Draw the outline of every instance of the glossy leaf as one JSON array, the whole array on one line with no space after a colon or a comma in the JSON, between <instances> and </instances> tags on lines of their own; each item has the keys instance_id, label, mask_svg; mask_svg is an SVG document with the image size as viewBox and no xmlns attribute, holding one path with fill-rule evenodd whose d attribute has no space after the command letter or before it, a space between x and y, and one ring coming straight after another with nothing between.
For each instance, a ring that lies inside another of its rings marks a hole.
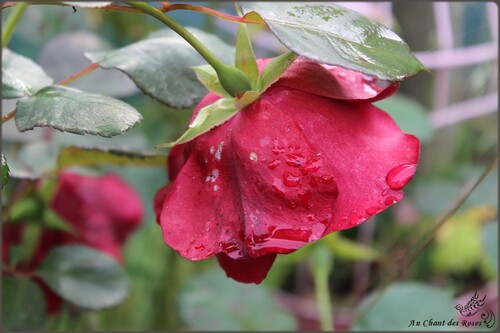
<instances>
[{"instance_id":1,"label":"glossy leaf","mask_svg":"<svg viewBox=\"0 0 500 333\"><path fill-rule=\"evenodd\" d=\"M237 112L233 98L222 98L213 103L201 109L195 118L191 123L189 127L176 142L159 145L156 147L170 147L178 144L187 142L191 140L228 120L236 114Z\"/></svg>"},{"instance_id":2,"label":"glossy leaf","mask_svg":"<svg viewBox=\"0 0 500 333\"><path fill-rule=\"evenodd\" d=\"M43 294L40 288L36 283L24 278L16 278L2 275L2 327L6 330L10 331L19 330L40 330L44 323L45 319L45 302Z\"/></svg>"},{"instance_id":3,"label":"glossy leaf","mask_svg":"<svg viewBox=\"0 0 500 333\"><path fill-rule=\"evenodd\" d=\"M123 72L131 78L144 93L171 107L178 108L192 107L208 92L198 80L191 67L206 64L203 58L186 42L176 35L167 31L161 30L148 39L137 42L116 50L96 53L86 53L87 58L105 68L115 68ZM216 37L200 30L190 28L191 32L203 43L209 47L223 62L232 63L234 58L234 49Z\"/></svg>"},{"instance_id":4,"label":"glossy leaf","mask_svg":"<svg viewBox=\"0 0 500 333\"><path fill-rule=\"evenodd\" d=\"M385 80L398 81L425 70L424 66L413 56L407 44L393 32L382 25L370 20L356 12L340 6L322 3L266 2L241 2L242 8L246 14L254 12L258 13L268 25L275 36L288 48L298 54L321 63L335 65L373 75Z\"/></svg>"},{"instance_id":5,"label":"glossy leaf","mask_svg":"<svg viewBox=\"0 0 500 333\"><path fill-rule=\"evenodd\" d=\"M417 330L423 327L409 327L411 321L420 321L421 325L426 320L432 319L435 321L443 320L448 321L452 318L456 318L457 314L452 296L449 292L439 288L419 283L406 283L396 283L392 285L384 291L376 291L363 301L357 309L358 314L366 313L356 325L355 330L370 331Z\"/></svg>"},{"instance_id":6,"label":"glossy leaf","mask_svg":"<svg viewBox=\"0 0 500 333\"><path fill-rule=\"evenodd\" d=\"M127 104L111 97L87 93L71 88L59 86L51 86L41 90L34 96L19 100L15 119L18 130L22 132L38 127L49 127L77 134L90 134L110 137L124 133L142 120L142 116L133 108Z\"/></svg>"},{"instance_id":7,"label":"glossy leaf","mask_svg":"<svg viewBox=\"0 0 500 333\"><path fill-rule=\"evenodd\" d=\"M7 184L9 177L9 168L5 157L2 153L1 157L2 163L1 169L2 183L2 188Z\"/></svg>"},{"instance_id":8,"label":"glossy leaf","mask_svg":"<svg viewBox=\"0 0 500 333\"><path fill-rule=\"evenodd\" d=\"M116 305L122 302L128 293L128 286L125 274L123 270L118 263L109 256L93 249L79 245L60 246L53 250L46 256L39 269L38 273L54 292L66 300L80 307L97 310Z\"/></svg>"},{"instance_id":9,"label":"glossy leaf","mask_svg":"<svg viewBox=\"0 0 500 333\"><path fill-rule=\"evenodd\" d=\"M195 72L199 81L209 90L222 97L231 97L223 88L215 71L210 65L204 65L202 66L196 66L192 68Z\"/></svg>"},{"instance_id":10,"label":"glossy leaf","mask_svg":"<svg viewBox=\"0 0 500 333\"><path fill-rule=\"evenodd\" d=\"M129 150L92 148L73 146L69 146L60 151L57 161L58 168L61 169L77 166L87 166L107 164L120 165L158 166L164 166L166 159L164 155L160 155L146 154L142 152Z\"/></svg>"},{"instance_id":11,"label":"glossy leaf","mask_svg":"<svg viewBox=\"0 0 500 333\"><path fill-rule=\"evenodd\" d=\"M292 316L279 307L272 295L271 291L260 285L241 284L227 279L221 270L210 271L200 275L193 275L185 284L179 300L180 313L182 317L192 330L216 331L229 330L258 331L262 330L269 331L290 331L296 329L296 323ZM217 306L213 305L216 300Z\"/></svg>"},{"instance_id":12,"label":"glossy leaf","mask_svg":"<svg viewBox=\"0 0 500 333\"><path fill-rule=\"evenodd\" d=\"M245 24L240 24L238 29L237 36L236 45L235 66L243 72L248 78L253 89L256 85L259 72L255 56L249 35Z\"/></svg>"},{"instance_id":13,"label":"glossy leaf","mask_svg":"<svg viewBox=\"0 0 500 333\"><path fill-rule=\"evenodd\" d=\"M53 83L52 78L47 75L40 66L28 58L13 52L6 48L2 50L2 98L5 99L15 98L34 95L38 90Z\"/></svg>"}]
</instances>

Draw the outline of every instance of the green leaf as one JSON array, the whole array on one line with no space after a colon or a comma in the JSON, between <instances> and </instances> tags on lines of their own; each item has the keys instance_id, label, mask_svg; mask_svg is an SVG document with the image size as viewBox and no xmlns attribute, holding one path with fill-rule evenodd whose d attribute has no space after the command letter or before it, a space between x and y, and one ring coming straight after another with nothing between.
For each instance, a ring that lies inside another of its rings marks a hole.
<instances>
[{"instance_id":1,"label":"green leaf","mask_svg":"<svg viewBox=\"0 0 500 333\"><path fill-rule=\"evenodd\" d=\"M2 161L2 171L1 169L2 177L2 188L7 184L9 177L9 168L5 157L2 153L1 157Z\"/></svg>"},{"instance_id":2,"label":"green leaf","mask_svg":"<svg viewBox=\"0 0 500 333\"><path fill-rule=\"evenodd\" d=\"M190 67L206 64L205 60L183 39L171 32L161 30L148 39L134 43L116 50L96 53L85 53L87 58L105 68L114 68L123 72L131 78L144 93L171 107L178 108L185 108L194 106L207 92ZM215 36L197 29L188 29L203 43L215 52L219 59L227 63L232 63L234 58L234 49Z\"/></svg>"},{"instance_id":3,"label":"green leaf","mask_svg":"<svg viewBox=\"0 0 500 333\"><path fill-rule=\"evenodd\" d=\"M38 127L52 127L61 131L65 131L77 134L90 134L110 137L124 133L142 120L142 116L131 106L114 98L100 95L87 93L71 88L59 86L51 86L41 90L34 96L19 100L17 104L17 110L15 118L17 129L22 132Z\"/></svg>"},{"instance_id":4,"label":"green leaf","mask_svg":"<svg viewBox=\"0 0 500 333\"><path fill-rule=\"evenodd\" d=\"M257 90L260 92L264 92L267 88L277 81L293 62L297 56L294 52L287 52L277 57L267 64L259 78L257 86Z\"/></svg>"},{"instance_id":5,"label":"green leaf","mask_svg":"<svg viewBox=\"0 0 500 333\"><path fill-rule=\"evenodd\" d=\"M483 247L487 258L494 267L496 272L498 272L498 250L499 252L498 245L498 221L493 223L488 223L483 226L481 232L482 239L483 243Z\"/></svg>"},{"instance_id":6,"label":"green leaf","mask_svg":"<svg viewBox=\"0 0 500 333\"><path fill-rule=\"evenodd\" d=\"M252 89L256 87L258 76L259 75L258 68L254 52L250 38L245 24L239 24L237 35L236 45L235 66L243 72L248 78L251 84Z\"/></svg>"},{"instance_id":7,"label":"green leaf","mask_svg":"<svg viewBox=\"0 0 500 333\"><path fill-rule=\"evenodd\" d=\"M69 245L55 248L46 256L39 269L38 272L41 277L53 291L66 300L80 307L97 310L113 306L119 304L124 300L128 292L128 285L125 274L123 270L118 263L109 256L103 253L82 245Z\"/></svg>"},{"instance_id":8,"label":"green leaf","mask_svg":"<svg viewBox=\"0 0 500 333\"><path fill-rule=\"evenodd\" d=\"M2 327L6 330L10 331L19 330L40 330L44 323L45 319L45 302L43 294L39 286L35 283L27 279L16 278L3 275L2 278Z\"/></svg>"},{"instance_id":9,"label":"green leaf","mask_svg":"<svg viewBox=\"0 0 500 333\"><path fill-rule=\"evenodd\" d=\"M89 166L106 164L121 165L157 166L164 166L166 162L166 159L164 155L159 155L147 154L140 151L120 149L106 149L72 146L68 146L60 151L57 161L58 168L61 169L77 166Z\"/></svg>"},{"instance_id":10,"label":"green leaf","mask_svg":"<svg viewBox=\"0 0 500 333\"><path fill-rule=\"evenodd\" d=\"M296 329L296 324L293 316L281 309L272 295L271 291L260 285L243 284L227 279L221 269L210 271L200 275L196 275L189 278L183 287L179 302L180 315L192 330L216 331L228 330L251 331L274 331L278 330L285 331L291 331ZM218 306L213 306L215 301Z\"/></svg>"},{"instance_id":11,"label":"green leaf","mask_svg":"<svg viewBox=\"0 0 500 333\"><path fill-rule=\"evenodd\" d=\"M434 326L426 327L422 326L425 320L441 321L445 320L445 325L451 318L455 319L457 315L453 298L450 293L439 288L419 283L395 283L389 287L384 291L377 291L373 293L360 304L357 309L358 314L366 313L358 322L355 328L357 330L369 331L426 330L434 330L439 327ZM409 327L412 321L420 321L421 325L420 327L413 326Z\"/></svg>"},{"instance_id":12,"label":"green leaf","mask_svg":"<svg viewBox=\"0 0 500 333\"><path fill-rule=\"evenodd\" d=\"M204 65L202 66L198 66L192 67L196 74L199 81L209 90L218 95L222 97L231 97L225 90L222 86L220 82L216 72L211 65Z\"/></svg>"},{"instance_id":13,"label":"green leaf","mask_svg":"<svg viewBox=\"0 0 500 333\"><path fill-rule=\"evenodd\" d=\"M398 93L390 97L373 103L378 107L389 113L394 120L403 131L415 135L423 142L428 142L434 137L434 130L429 119L428 112L425 107L415 100L400 93Z\"/></svg>"},{"instance_id":14,"label":"green leaf","mask_svg":"<svg viewBox=\"0 0 500 333\"><path fill-rule=\"evenodd\" d=\"M43 71L44 70L31 60L21 55L15 53L6 48L2 49L2 99L8 99L34 95L39 89L53 84L53 80Z\"/></svg>"},{"instance_id":15,"label":"green leaf","mask_svg":"<svg viewBox=\"0 0 500 333\"><path fill-rule=\"evenodd\" d=\"M321 63L335 65L373 75L385 80L398 81L425 70L424 66L413 56L407 44L393 32L382 25L370 20L356 12L337 5L318 3L268 2L242 2L242 7L245 13L257 12L266 22L275 36L288 48L298 54Z\"/></svg>"},{"instance_id":16,"label":"green leaf","mask_svg":"<svg viewBox=\"0 0 500 333\"><path fill-rule=\"evenodd\" d=\"M157 147L169 147L190 141L198 136L223 123L235 115L238 111L235 106L234 99L232 98L222 98L211 104L201 109L196 117L189 126L189 127L176 142L158 145Z\"/></svg>"}]
</instances>

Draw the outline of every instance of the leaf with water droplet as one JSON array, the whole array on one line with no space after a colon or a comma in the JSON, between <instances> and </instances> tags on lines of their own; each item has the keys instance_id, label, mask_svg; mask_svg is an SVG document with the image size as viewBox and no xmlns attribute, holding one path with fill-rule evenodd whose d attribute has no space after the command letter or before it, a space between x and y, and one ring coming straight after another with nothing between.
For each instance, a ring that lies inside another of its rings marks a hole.
<instances>
[{"instance_id":1,"label":"leaf with water droplet","mask_svg":"<svg viewBox=\"0 0 500 333\"><path fill-rule=\"evenodd\" d=\"M337 5L322 3L266 2L244 2L242 7L246 15L256 12L264 19L273 33L283 44L296 53L310 59L326 64L335 65L373 75L385 80L398 81L426 70L424 66L413 56L407 44L393 32L382 25L346 8Z\"/></svg>"}]
</instances>

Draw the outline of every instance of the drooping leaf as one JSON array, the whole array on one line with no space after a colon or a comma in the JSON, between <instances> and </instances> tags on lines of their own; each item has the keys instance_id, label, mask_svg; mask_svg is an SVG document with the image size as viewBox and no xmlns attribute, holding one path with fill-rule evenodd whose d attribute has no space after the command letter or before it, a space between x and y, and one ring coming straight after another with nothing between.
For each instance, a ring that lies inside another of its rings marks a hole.
<instances>
[{"instance_id":1,"label":"drooping leaf","mask_svg":"<svg viewBox=\"0 0 500 333\"><path fill-rule=\"evenodd\" d=\"M214 69L209 65L205 65L201 66L196 66L191 68L195 71L199 81L209 90L222 97L231 97L225 90L222 86L216 73Z\"/></svg>"},{"instance_id":2,"label":"drooping leaf","mask_svg":"<svg viewBox=\"0 0 500 333\"><path fill-rule=\"evenodd\" d=\"M9 177L9 168L5 157L2 153L1 157L2 161L2 167L1 165L2 171L1 169L2 177L2 188L7 184Z\"/></svg>"},{"instance_id":3,"label":"drooping leaf","mask_svg":"<svg viewBox=\"0 0 500 333\"><path fill-rule=\"evenodd\" d=\"M2 327L6 330L10 331L19 330L38 330L42 327L45 320L45 303L43 294L39 286L35 283L27 279L21 278L16 278L8 276L2 276Z\"/></svg>"},{"instance_id":4,"label":"drooping leaf","mask_svg":"<svg viewBox=\"0 0 500 333\"><path fill-rule=\"evenodd\" d=\"M424 107L419 102L400 93L396 93L396 94L386 99L381 100L374 103L378 107L389 113L401 129L405 132L416 135L422 142L428 142L434 137L434 130L431 125L428 113Z\"/></svg>"},{"instance_id":5,"label":"drooping leaf","mask_svg":"<svg viewBox=\"0 0 500 333\"><path fill-rule=\"evenodd\" d=\"M43 70L41 67L28 58L13 52L6 48L5 47L2 51L2 98L6 99L30 96L34 94L43 87L51 85L53 81Z\"/></svg>"},{"instance_id":6,"label":"drooping leaf","mask_svg":"<svg viewBox=\"0 0 500 333\"><path fill-rule=\"evenodd\" d=\"M163 103L174 108L184 108L194 106L207 92L196 76L191 67L207 64L203 58L186 42L178 36L168 31L161 30L155 34L151 34L151 38L137 42L116 50L96 53L86 53L87 58L105 68L116 68L129 76L143 92ZM210 49L225 63L232 63L234 58L234 49L215 36L194 28L188 29L204 44Z\"/></svg>"},{"instance_id":7,"label":"drooping leaf","mask_svg":"<svg viewBox=\"0 0 500 333\"><path fill-rule=\"evenodd\" d=\"M377 291L373 293L360 304L357 309L357 314L365 314L356 324L355 330L370 331L390 331L435 329L435 327L410 326L412 321L415 322L419 321L421 326L425 320L431 319L435 322L445 320L446 323L452 318L456 318L457 314L452 296L449 292L436 287L419 283L406 282L408 283L396 283L392 285L384 291Z\"/></svg>"},{"instance_id":8,"label":"drooping leaf","mask_svg":"<svg viewBox=\"0 0 500 333\"><path fill-rule=\"evenodd\" d=\"M295 319L288 313L281 309L272 296L271 291L260 285L241 284L227 279L221 270L216 270L193 276L185 283L179 300L180 314L189 327L194 330L223 331L221 330L256 331L262 330L271 331L287 331L296 329ZM212 305L215 299L217 306Z\"/></svg>"},{"instance_id":9,"label":"drooping leaf","mask_svg":"<svg viewBox=\"0 0 500 333\"><path fill-rule=\"evenodd\" d=\"M189 127L176 142L158 145L157 147L170 147L178 144L187 142L191 140L228 120L238 112L235 106L234 99L232 98L221 98L214 103L201 109L196 117L189 126Z\"/></svg>"},{"instance_id":10,"label":"drooping leaf","mask_svg":"<svg viewBox=\"0 0 500 333\"><path fill-rule=\"evenodd\" d=\"M84 57L84 52L101 51L106 51L113 48L111 44L95 33L87 31L82 30L78 31L72 31L59 34L45 43L40 53L39 62L44 69L56 82L64 79L76 73L89 66L90 62ZM67 86L75 88L91 93L96 93L116 97L125 97L139 92L136 86L126 75L119 71L114 69L104 69L98 68L76 80L68 83Z\"/></svg>"},{"instance_id":11,"label":"drooping leaf","mask_svg":"<svg viewBox=\"0 0 500 333\"><path fill-rule=\"evenodd\" d=\"M252 88L255 88L257 82L259 71L258 73L258 68L250 37L249 37L247 29L245 24L240 24L238 30L237 34L236 45L235 66L243 72L248 78L251 84Z\"/></svg>"},{"instance_id":12,"label":"drooping leaf","mask_svg":"<svg viewBox=\"0 0 500 333\"><path fill-rule=\"evenodd\" d=\"M105 2L107 1L99 2L86 1L84 2L71 2L65 1L62 3L69 5L77 7L86 8L100 8L105 7L111 4L113 3L111 2Z\"/></svg>"},{"instance_id":13,"label":"drooping leaf","mask_svg":"<svg viewBox=\"0 0 500 333\"><path fill-rule=\"evenodd\" d=\"M122 302L128 293L128 285L125 274L123 270L118 263L109 256L103 253L82 245L68 245L55 248L46 257L39 268L38 273L54 292L66 300L80 307L97 310L116 305Z\"/></svg>"},{"instance_id":14,"label":"drooping leaf","mask_svg":"<svg viewBox=\"0 0 500 333\"><path fill-rule=\"evenodd\" d=\"M58 157L57 162L58 168L62 169L75 166L86 166L107 164L122 165L156 166L165 166L165 155L160 155L146 154L140 151L113 149L90 148L86 147L70 146L61 150Z\"/></svg>"},{"instance_id":15,"label":"drooping leaf","mask_svg":"<svg viewBox=\"0 0 500 333\"><path fill-rule=\"evenodd\" d=\"M34 96L19 100L17 104L17 110L15 118L17 129L22 132L38 127L49 127L77 134L90 134L110 137L124 133L142 120L142 116L131 106L114 98L95 94L91 94L67 87L57 86L51 86L41 90Z\"/></svg>"},{"instance_id":16,"label":"drooping leaf","mask_svg":"<svg viewBox=\"0 0 500 333\"><path fill-rule=\"evenodd\" d=\"M374 22L352 10L336 5L321 3L268 2L242 2L241 5L246 15L258 13L268 25L275 36L288 48L298 54L321 63L335 65L373 75L385 80L398 81L425 70L424 66L413 56L407 44L396 34L379 23Z\"/></svg>"}]
</instances>

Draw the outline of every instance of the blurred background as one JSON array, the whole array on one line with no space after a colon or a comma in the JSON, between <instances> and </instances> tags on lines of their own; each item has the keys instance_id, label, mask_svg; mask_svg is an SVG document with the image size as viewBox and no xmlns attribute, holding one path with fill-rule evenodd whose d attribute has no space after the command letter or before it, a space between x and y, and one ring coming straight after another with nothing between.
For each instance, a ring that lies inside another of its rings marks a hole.
<instances>
[{"instance_id":1,"label":"blurred background","mask_svg":"<svg viewBox=\"0 0 500 333\"><path fill-rule=\"evenodd\" d=\"M51 330L162 330L176 328L191 330L319 330L319 319L309 254L319 247L329 250L333 267L329 280L335 327L339 330L407 330L410 321L421 317L439 319L461 318L454 306L466 303L475 292L486 296L487 303L498 319L498 166L489 173L463 204L457 204L498 154L498 6L492 2L353 2L339 3L387 26L400 35L430 71L404 81L398 94L376 104L390 113L404 131L417 135L421 141L421 159L417 173L405 190L405 199L358 227L333 234L290 255L279 256L263 285L243 285L227 279L214 260L192 263L186 260L177 263L185 279L174 288L168 284L173 252L164 245L160 230L154 220L152 201L155 193L167 180L165 169L152 167L101 167L82 171L99 174L111 170L123 176L140 194L147 211L143 225L125 246L125 267L131 288L129 297L119 306L101 311L78 311L67 307L59 317L46 319L44 329ZM83 52L117 48L139 40L163 26L146 15L121 13L79 8L74 13L71 7L33 5L28 8L13 36L10 48L40 64L56 82L90 65ZM53 167L60 148L72 144L94 146L135 148L158 153L153 147L157 144L175 140L183 131L190 115L190 110L172 110L141 93L125 75L117 71L98 69L69 85L83 90L114 96L134 106L144 117L143 123L124 135L111 139L51 132L51 140L41 140L48 134L45 128L19 134L12 120L2 126L2 151L6 155L12 174L36 176ZM196 12L176 11L170 15L185 26L193 26L215 34L230 44L234 43L237 25ZM261 26L249 26L257 57L271 57L286 50L270 32ZM195 2L200 5L235 14L232 2ZM2 114L15 109L15 100L2 100ZM440 217L458 207L454 215L441 224ZM1 11L3 23L12 8Z\"/></svg>"}]
</instances>

